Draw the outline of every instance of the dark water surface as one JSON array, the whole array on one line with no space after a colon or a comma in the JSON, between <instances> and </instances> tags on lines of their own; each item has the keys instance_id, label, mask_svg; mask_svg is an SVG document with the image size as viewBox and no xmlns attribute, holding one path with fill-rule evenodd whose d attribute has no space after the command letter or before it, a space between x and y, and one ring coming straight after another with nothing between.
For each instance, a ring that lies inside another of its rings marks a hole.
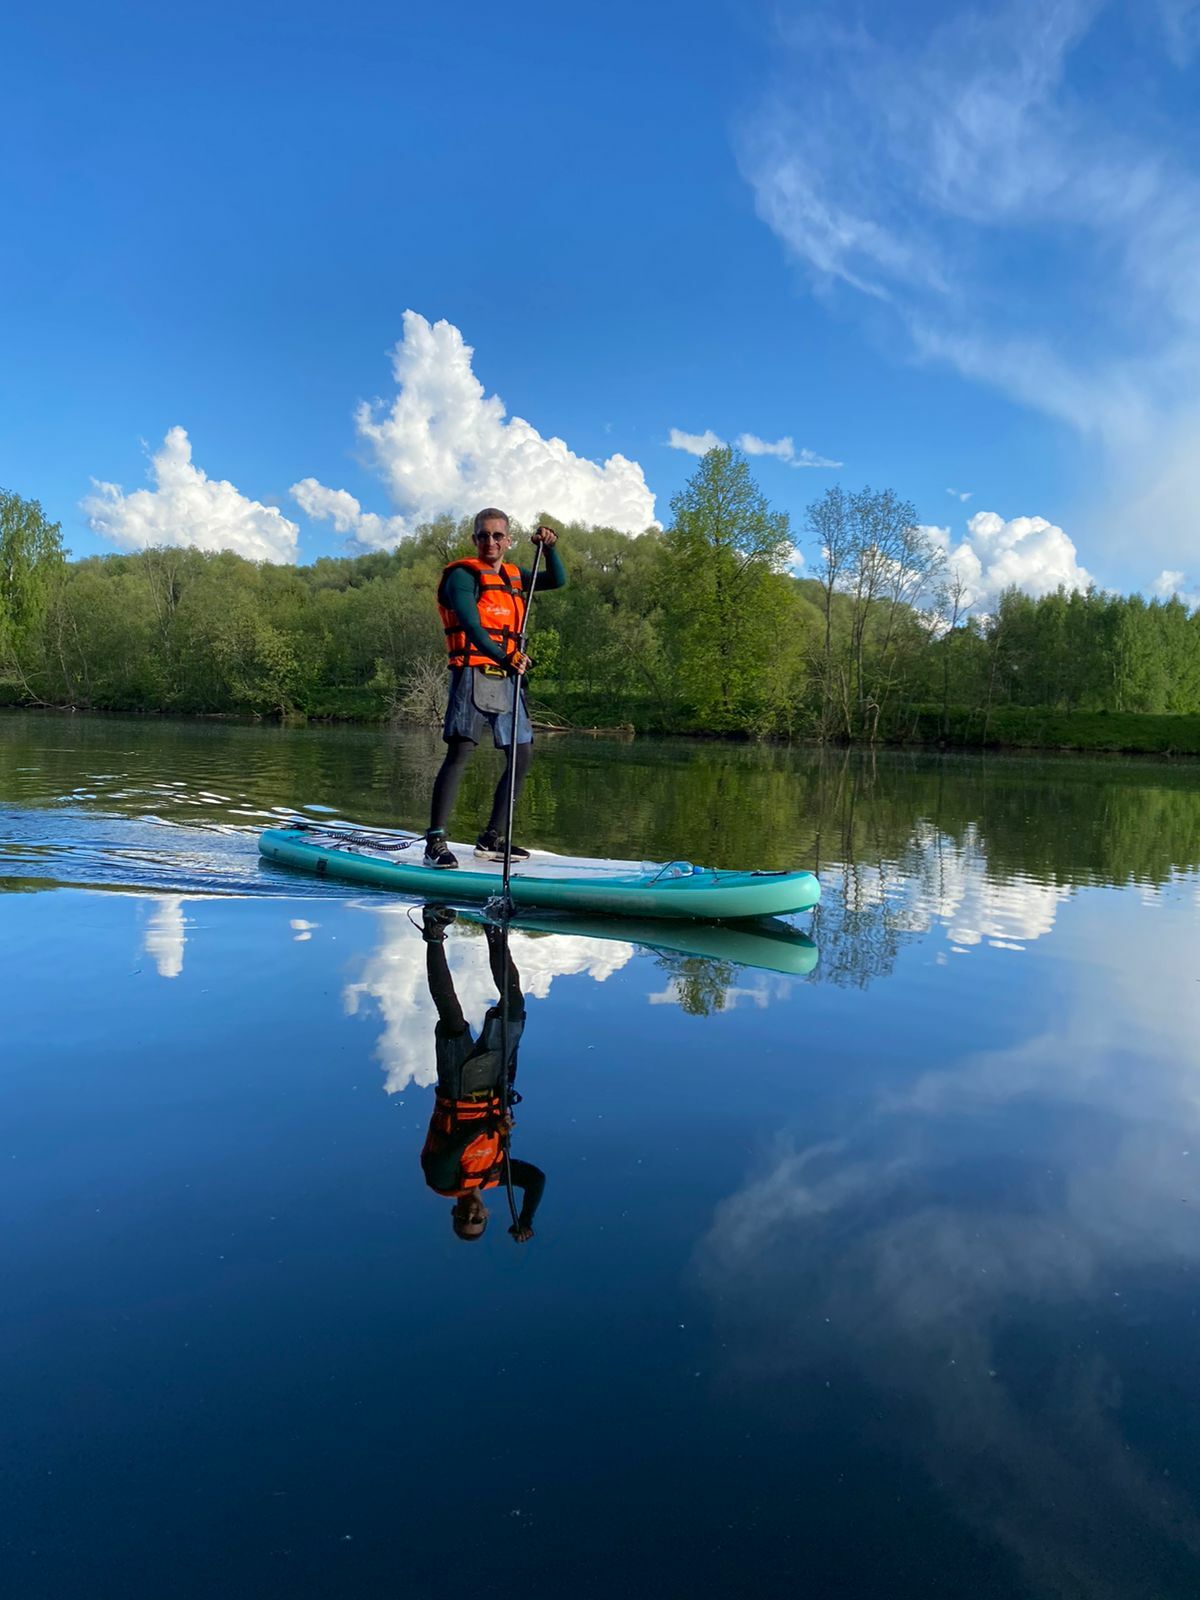
<instances>
[{"instance_id":1,"label":"dark water surface","mask_svg":"<svg viewBox=\"0 0 1200 1600\"><path fill-rule=\"evenodd\" d=\"M802 926L820 950L807 976L654 950L594 927L510 938L526 1007L512 1152L547 1175L531 1241L513 1241L503 1188L487 1191L492 1224L479 1242L460 1242L419 1161L433 1104L439 958L402 901L294 876L257 858L256 830L285 812L419 826L439 746L423 735L0 715L0 1186L5 1224L0 1240L0 1592L14 1600L147 1597L597 1596L1195 1597L1200 1577L1200 766L1078 760L885 758L683 743L547 742L534 765L520 837L574 852L820 869L826 901ZM460 918L443 950L464 1019L477 1032L497 993L483 930ZM496 774L482 756L458 811L465 834Z\"/></svg>"}]
</instances>

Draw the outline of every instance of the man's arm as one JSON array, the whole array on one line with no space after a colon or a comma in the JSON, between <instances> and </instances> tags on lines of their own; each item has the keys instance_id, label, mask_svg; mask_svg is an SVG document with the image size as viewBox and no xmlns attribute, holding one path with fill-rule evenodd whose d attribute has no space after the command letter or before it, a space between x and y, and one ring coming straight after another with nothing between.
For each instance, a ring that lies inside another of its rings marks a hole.
<instances>
[{"instance_id":1,"label":"man's arm","mask_svg":"<svg viewBox=\"0 0 1200 1600\"><path fill-rule=\"evenodd\" d=\"M556 545L544 547L544 564L538 574L534 592L564 588L567 583L567 576ZM531 569L522 569L522 586L528 592L530 587Z\"/></svg>"},{"instance_id":2,"label":"man's arm","mask_svg":"<svg viewBox=\"0 0 1200 1600\"><path fill-rule=\"evenodd\" d=\"M517 1159L511 1159L511 1173L513 1184L525 1191L517 1223L518 1228L532 1230L532 1220L542 1197L545 1185L545 1175L540 1169L530 1163Z\"/></svg>"}]
</instances>

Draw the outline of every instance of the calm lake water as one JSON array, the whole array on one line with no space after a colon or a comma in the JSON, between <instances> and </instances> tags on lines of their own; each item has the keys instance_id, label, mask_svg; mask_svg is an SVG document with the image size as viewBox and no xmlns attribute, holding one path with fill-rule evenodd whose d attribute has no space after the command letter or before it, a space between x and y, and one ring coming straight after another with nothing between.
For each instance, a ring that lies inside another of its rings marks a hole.
<instances>
[{"instance_id":1,"label":"calm lake water","mask_svg":"<svg viewBox=\"0 0 1200 1600\"><path fill-rule=\"evenodd\" d=\"M573 852L820 870L825 903L799 925L817 946L790 973L650 948L592 925L509 940L525 1004L512 1152L546 1174L532 1240L514 1241L503 1188L487 1191L493 1223L480 1241L460 1242L420 1163L433 1103L439 972L476 1033L498 994L483 930L461 917L433 947L408 904L261 863L256 831L282 813L419 827L440 746L426 735L0 714L0 1128L0 1397L4 1419L0 1585L11 1600L239 1597L666 1596L1193 1598L1200 1590L1200 767L1142 762L840 755L695 743L545 741L533 771L518 837ZM459 805L460 834L481 814L497 767L482 752Z\"/></svg>"}]
</instances>

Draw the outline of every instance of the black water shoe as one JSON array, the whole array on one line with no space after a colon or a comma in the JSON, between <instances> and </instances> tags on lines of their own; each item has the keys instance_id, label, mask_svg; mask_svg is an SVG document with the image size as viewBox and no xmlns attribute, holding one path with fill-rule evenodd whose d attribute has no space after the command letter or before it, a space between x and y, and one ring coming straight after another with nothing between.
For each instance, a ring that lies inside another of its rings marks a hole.
<instances>
[{"instance_id":1,"label":"black water shoe","mask_svg":"<svg viewBox=\"0 0 1200 1600\"><path fill-rule=\"evenodd\" d=\"M479 835L474 851L475 857L503 862L505 854L505 840L495 829L489 829ZM513 844L510 851L511 859L516 860L528 859L531 852Z\"/></svg>"},{"instance_id":2,"label":"black water shoe","mask_svg":"<svg viewBox=\"0 0 1200 1600\"><path fill-rule=\"evenodd\" d=\"M458 868L459 862L449 848L445 830L439 829L427 832L423 864L428 867L441 868Z\"/></svg>"},{"instance_id":3,"label":"black water shoe","mask_svg":"<svg viewBox=\"0 0 1200 1600\"><path fill-rule=\"evenodd\" d=\"M423 937L426 943L445 942L445 928L456 919L457 913L453 908L440 905L426 905L422 911Z\"/></svg>"}]
</instances>

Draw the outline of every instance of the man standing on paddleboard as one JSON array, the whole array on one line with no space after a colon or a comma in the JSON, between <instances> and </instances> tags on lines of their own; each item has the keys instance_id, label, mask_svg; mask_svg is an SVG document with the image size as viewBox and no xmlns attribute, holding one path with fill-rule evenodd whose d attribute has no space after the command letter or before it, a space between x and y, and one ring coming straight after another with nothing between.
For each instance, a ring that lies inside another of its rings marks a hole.
<instances>
[{"instance_id":1,"label":"man standing on paddleboard","mask_svg":"<svg viewBox=\"0 0 1200 1600\"><path fill-rule=\"evenodd\" d=\"M504 560L511 543L507 513L486 507L474 519L475 556L451 562L443 570L436 597L446 636L450 670L449 695L443 731L447 752L434 784L424 858L425 866L456 869L458 861L447 844L447 831L463 770L488 727L496 747L507 752L506 767L495 791L491 815L475 846L476 857L503 861L505 854L505 826L512 755L513 676L523 677L531 660L515 647L522 628L529 594L530 573ZM568 580L556 547L557 532L540 525L530 541L543 547L546 568L537 574L536 590L562 588ZM528 768L532 750L532 730L522 687L515 750L515 802ZM530 852L513 845L510 854L513 859L526 858Z\"/></svg>"}]
</instances>

